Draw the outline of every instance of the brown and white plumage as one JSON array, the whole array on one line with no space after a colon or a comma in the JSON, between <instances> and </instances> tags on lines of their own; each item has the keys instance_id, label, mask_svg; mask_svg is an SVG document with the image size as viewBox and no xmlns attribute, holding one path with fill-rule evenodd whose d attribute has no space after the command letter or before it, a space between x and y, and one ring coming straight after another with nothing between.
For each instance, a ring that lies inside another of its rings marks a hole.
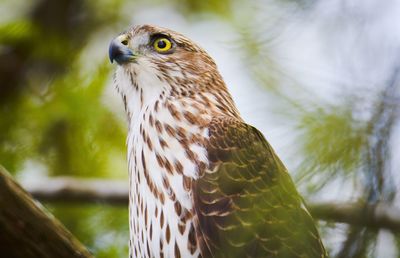
<instances>
[{"instance_id":1,"label":"brown and white plumage","mask_svg":"<svg viewBox=\"0 0 400 258\"><path fill-rule=\"evenodd\" d=\"M119 64L115 74L115 84L123 99L129 122L129 129L127 141L130 184L130 257L327 257L311 216L307 212L285 168L260 132L243 122L221 77L214 62L204 50L180 34L167 29L146 25L134 27L113 40L110 46L110 58Z\"/></svg>"}]
</instances>

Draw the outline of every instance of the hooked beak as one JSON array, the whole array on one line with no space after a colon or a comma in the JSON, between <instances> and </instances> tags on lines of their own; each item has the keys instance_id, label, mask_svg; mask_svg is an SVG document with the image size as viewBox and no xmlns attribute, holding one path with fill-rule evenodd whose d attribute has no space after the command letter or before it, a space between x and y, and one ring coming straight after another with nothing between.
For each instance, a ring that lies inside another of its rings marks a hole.
<instances>
[{"instance_id":1,"label":"hooked beak","mask_svg":"<svg viewBox=\"0 0 400 258\"><path fill-rule=\"evenodd\" d=\"M114 60L119 64L121 65L130 61L134 60L135 56L131 49L129 49L128 44L127 38L125 35L121 35L112 40L109 46L109 57L112 64Z\"/></svg>"}]
</instances>

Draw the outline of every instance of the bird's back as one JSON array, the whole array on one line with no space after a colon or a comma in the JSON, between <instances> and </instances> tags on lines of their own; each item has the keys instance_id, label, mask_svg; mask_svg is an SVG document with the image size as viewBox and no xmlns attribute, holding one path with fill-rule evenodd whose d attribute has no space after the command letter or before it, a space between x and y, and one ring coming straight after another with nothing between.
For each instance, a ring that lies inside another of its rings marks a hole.
<instances>
[{"instance_id":1,"label":"bird's back","mask_svg":"<svg viewBox=\"0 0 400 258\"><path fill-rule=\"evenodd\" d=\"M235 118L219 117L214 119L209 126L209 140L207 148L212 169L196 182L194 188L194 204L198 218L198 234L201 244L204 257L293 257L316 258L326 257L326 253L313 220L305 208L302 200L285 168L261 133L252 127Z\"/></svg>"}]
</instances>

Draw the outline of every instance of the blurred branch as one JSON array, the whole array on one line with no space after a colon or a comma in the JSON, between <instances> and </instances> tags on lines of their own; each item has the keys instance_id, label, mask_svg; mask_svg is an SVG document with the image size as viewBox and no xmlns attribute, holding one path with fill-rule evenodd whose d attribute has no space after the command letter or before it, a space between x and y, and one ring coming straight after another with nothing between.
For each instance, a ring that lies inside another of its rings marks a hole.
<instances>
[{"instance_id":1,"label":"blurred branch","mask_svg":"<svg viewBox=\"0 0 400 258\"><path fill-rule=\"evenodd\" d=\"M331 203L327 202L323 203L310 203L309 206L310 211L314 217L323 220L331 221L372 228L382 228L394 231L400 231L400 210L386 203L379 203L372 205L366 204L359 202Z\"/></svg>"},{"instance_id":2,"label":"blurred branch","mask_svg":"<svg viewBox=\"0 0 400 258\"><path fill-rule=\"evenodd\" d=\"M398 90L400 83L400 64L396 64L394 67L390 77L375 105L375 109L367 127L368 138L364 156L364 171L365 175L364 190L364 195L370 207L375 207L380 203L384 202L388 204L392 202L395 196L396 190L393 181L393 176L390 165L392 160L391 153L391 139L398 116L399 112L399 106L398 101L399 99ZM370 244L376 241L378 231L372 232L358 226L348 228L347 238L343 243L341 250L338 255L337 258L360 257L364 257ZM367 216L366 220L370 219Z\"/></svg>"},{"instance_id":3,"label":"blurred branch","mask_svg":"<svg viewBox=\"0 0 400 258\"><path fill-rule=\"evenodd\" d=\"M26 184L22 184L26 190L32 194L36 198L42 201L91 203L98 202L116 205L128 205L128 183L123 181L101 180L87 180L68 177L58 177L56 178L48 178L35 183L30 182Z\"/></svg>"},{"instance_id":4,"label":"blurred branch","mask_svg":"<svg viewBox=\"0 0 400 258\"><path fill-rule=\"evenodd\" d=\"M32 195L42 201L63 202L91 203L96 202L114 205L128 205L128 183L124 181L96 180L86 180L63 177L61 178L48 178L36 183L29 182L23 185ZM400 231L400 210L383 203L372 205L368 205L358 202L334 203L330 202L323 202L319 203L309 203L308 207L313 216L318 219L372 228L384 228L395 231Z\"/></svg>"},{"instance_id":5,"label":"blurred branch","mask_svg":"<svg viewBox=\"0 0 400 258\"><path fill-rule=\"evenodd\" d=\"M365 171L367 180L366 185L367 198L370 203L381 200L392 201L395 194L395 188L392 180L393 176L390 170L391 155L390 148L390 140L392 136L394 127L399 114L399 97L398 93L400 82L400 62L393 70L392 74L377 103L375 112L369 122L368 129L369 134L368 149L365 155L366 163Z\"/></svg>"},{"instance_id":6,"label":"blurred branch","mask_svg":"<svg viewBox=\"0 0 400 258\"><path fill-rule=\"evenodd\" d=\"M85 247L58 221L50 214L45 211L38 202L35 202L30 195L15 182L5 169L0 166L0 243L1 257L28 258L50 258L54 257L65 258L89 258L93 257Z\"/></svg>"}]
</instances>

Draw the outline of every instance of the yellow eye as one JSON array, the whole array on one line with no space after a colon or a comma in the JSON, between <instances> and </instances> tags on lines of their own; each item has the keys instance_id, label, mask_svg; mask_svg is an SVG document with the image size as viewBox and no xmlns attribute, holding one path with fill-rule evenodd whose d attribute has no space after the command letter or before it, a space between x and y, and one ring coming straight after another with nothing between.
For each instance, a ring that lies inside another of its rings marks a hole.
<instances>
[{"instance_id":1,"label":"yellow eye","mask_svg":"<svg viewBox=\"0 0 400 258\"><path fill-rule=\"evenodd\" d=\"M172 43L168 38L162 37L160 38L158 38L154 41L153 46L156 51L160 53L164 53L171 49L172 45Z\"/></svg>"}]
</instances>

